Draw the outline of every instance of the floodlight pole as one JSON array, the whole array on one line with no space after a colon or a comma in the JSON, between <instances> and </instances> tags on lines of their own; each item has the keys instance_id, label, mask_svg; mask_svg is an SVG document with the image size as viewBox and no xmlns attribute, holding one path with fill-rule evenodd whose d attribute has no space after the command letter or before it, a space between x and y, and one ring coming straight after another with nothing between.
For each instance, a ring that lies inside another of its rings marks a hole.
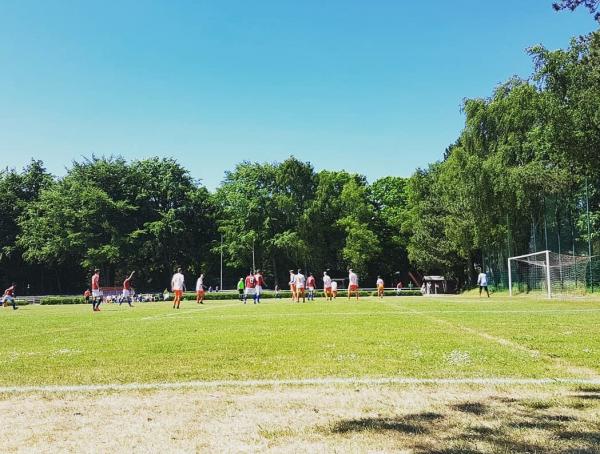
<instances>
[{"instance_id":1,"label":"floodlight pole","mask_svg":"<svg viewBox=\"0 0 600 454\"><path fill-rule=\"evenodd\" d=\"M253 237L252 250L252 261L253 273L256 272L255 261L255 241Z\"/></svg>"},{"instance_id":2,"label":"floodlight pole","mask_svg":"<svg viewBox=\"0 0 600 454\"><path fill-rule=\"evenodd\" d=\"M594 291L593 271L592 262L592 252L591 231L591 227L589 207L589 191L588 179L587 176L585 180L586 192L586 212L587 222L588 244L588 254L590 261L589 267L590 275L590 280L592 294Z\"/></svg>"},{"instance_id":3,"label":"floodlight pole","mask_svg":"<svg viewBox=\"0 0 600 454\"><path fill-rule=\"evenodd\" d=\"M546 249L545 253L546 257L546 276L547 286L548 298L551 299L552 295L551 285L550 266L550 251Z\"/></svg>"},{"instance_id":4,"label":"floodlight pole","mask_svg":"<svg viewBox=\"0 0 600 454\"><path fill-rule=\"evenodd\" d=\"M224 290L223 285L223 235L221 235L220 255L220 290L222 291Z\"/></svg>"}]
</instances>

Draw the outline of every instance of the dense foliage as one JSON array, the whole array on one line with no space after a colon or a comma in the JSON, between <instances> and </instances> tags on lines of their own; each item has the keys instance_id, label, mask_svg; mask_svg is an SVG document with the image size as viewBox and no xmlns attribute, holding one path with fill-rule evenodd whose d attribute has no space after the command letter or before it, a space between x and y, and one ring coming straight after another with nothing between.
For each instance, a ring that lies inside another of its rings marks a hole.
<instances>
[{"instance_id":1,"label":"dense foliage","mask_svg":"<svg viewBox=\"0 0 600 454\"><path fill-rule=\"evenodd\" d=\"M600 155L600 32L571 41L569 49L552 51L540 46L532 47L529 52L533 59L535 70L528 80L513 78L497 87L491 97L486 99L469 99L464 102L465 128L455 144L448 149L444 160L416 173L408 183L409 218L404 230L409 237L408 250L411 263L418 268L439 271L467 283L472 279L476 264L481 264L483 251L491 251L502 256L545 248L587 254L588 223L585 206L589 195L590 221L594 250L598 250L600 199L600 167L597 162Z\"/></svg>"}]
</instances>

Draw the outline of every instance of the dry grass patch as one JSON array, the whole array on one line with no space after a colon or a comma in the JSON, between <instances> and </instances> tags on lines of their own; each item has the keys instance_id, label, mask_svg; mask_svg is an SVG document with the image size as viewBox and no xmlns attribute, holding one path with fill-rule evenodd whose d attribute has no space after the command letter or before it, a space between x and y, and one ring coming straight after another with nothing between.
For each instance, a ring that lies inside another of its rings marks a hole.
<instances>
[{"instance_id":1,"label":"dry grass patch","mask_svg":"<svg viewBox=\"0 0 600 454\"><path fill-rule=\"evenodd\" d=\"M130 392L40 394L0 397L0 420L11 422L11 431L0 431L0 442L3 452L256 452L396 452L419 453L591 453L600 451L600 397L597 388L552 386L538 387L475 386L459 385L444 386L420 385L332 386L223 388L209 390L173 390Z\"/></svg>"}]
</instances>

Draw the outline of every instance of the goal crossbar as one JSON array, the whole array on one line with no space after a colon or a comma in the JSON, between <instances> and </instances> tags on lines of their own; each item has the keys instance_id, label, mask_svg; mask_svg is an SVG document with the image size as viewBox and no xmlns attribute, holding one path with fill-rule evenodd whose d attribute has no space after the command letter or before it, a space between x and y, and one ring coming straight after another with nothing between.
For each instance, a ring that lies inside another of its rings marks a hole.
<instances>
[{"instance_id":1,"label":"goal crossbar","mask_svg":"<svg viewBox=\"0 0 600 454\"><path fill-rule=\"evenodd\" d=\"M543 290L550 299L555 292L559 294L567 292L580 291L586 292L586 272L592 257L560 254L547 250L538 252L525 254L508 258L508 272L509 294L513 297L513 287L517 278L520 286L525 285L528 292L532 290ZM516 276L512 271L515 264Z\"/></svg>"}]
</instances>

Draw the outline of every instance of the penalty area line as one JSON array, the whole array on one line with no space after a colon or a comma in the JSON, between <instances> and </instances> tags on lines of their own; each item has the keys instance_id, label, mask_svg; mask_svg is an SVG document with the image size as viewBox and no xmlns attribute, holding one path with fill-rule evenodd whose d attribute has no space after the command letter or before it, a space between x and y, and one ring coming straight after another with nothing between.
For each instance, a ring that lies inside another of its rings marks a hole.
<instances>
[{"instance_id":1,"label":"penalty area line","mask_svg":"<svg viewBox=\"0 0 600 454\"><path fill-rule=\"evenodd\" d=\"M49 393L113 391L169 390L225 388L230 387L234 388L254 386L263 387L286 386L316 386L339 385L489 385L493 386L509 385L600 385L600 378L579 379L575 378L540 378L536 379L520 378L420 378L400 377L378 378L331 378L295 379L217 380L213 381L203 381L142 383L82 385L11 386L5 387L0 387L0 394L14 394L38 392Z\"/></svg>"}]
</instances>

